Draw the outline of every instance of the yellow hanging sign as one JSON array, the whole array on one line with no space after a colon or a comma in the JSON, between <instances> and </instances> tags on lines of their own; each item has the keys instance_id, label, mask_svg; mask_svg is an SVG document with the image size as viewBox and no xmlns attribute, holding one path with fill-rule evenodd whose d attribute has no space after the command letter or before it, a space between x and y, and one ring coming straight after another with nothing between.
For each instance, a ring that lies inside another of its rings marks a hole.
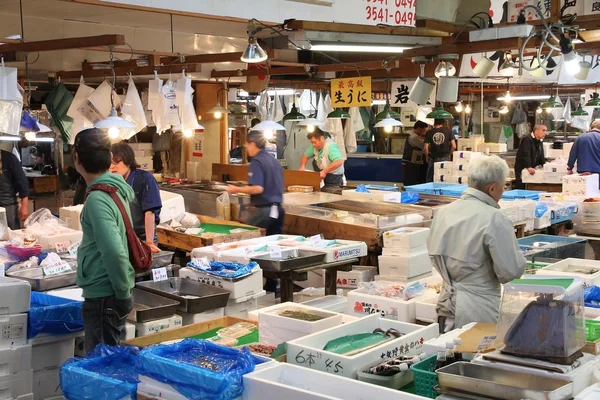
<instances>
[{"instance_id":1,"label":"yellow hanging sign","mask_svg":"<svg viewBox=\"0 0 600 400\"><path fill-rule=\"evenodd\" d=\"M336 79L331 79L330 88L331 104L333 108L344 107L358 107L371 106L372 102L372 97L371 76L367 77L359 77Z\"/></svg>"}]
</instances>

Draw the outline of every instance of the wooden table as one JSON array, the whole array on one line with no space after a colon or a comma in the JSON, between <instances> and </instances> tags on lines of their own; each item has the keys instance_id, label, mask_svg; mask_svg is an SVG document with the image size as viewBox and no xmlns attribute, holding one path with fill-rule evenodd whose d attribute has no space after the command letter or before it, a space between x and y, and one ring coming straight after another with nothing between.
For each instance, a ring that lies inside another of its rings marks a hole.
<instances>
[{"instance_id":1,"label":"wooden table","mask_svg":"<svg viewBox=\"0 0 600 400\"><path fill-rule=\"evenodd\" d=\"M562 192L562 183L525 183L525 189L528 190L538 191L553 192Z\"/></svg>"},{"instance_id":2,"label":"wooden table","mask_svg":"<svg viewBox=\"0 0 600 400\"><path fill-rule=\"evenodd\" d=\"M320 269L325 269L325 295L335 295L337 288L337 271L351 271L353 265L357 264L359 260L355 258L335 262L331 263L319 264L303 268L285 271L271 271L263 270L263 276L267 278L280 279L281 293L281 303L293 301L294 285L293 281L306 281L308 278L308 272Z\"/></svg>"}]
</instances>

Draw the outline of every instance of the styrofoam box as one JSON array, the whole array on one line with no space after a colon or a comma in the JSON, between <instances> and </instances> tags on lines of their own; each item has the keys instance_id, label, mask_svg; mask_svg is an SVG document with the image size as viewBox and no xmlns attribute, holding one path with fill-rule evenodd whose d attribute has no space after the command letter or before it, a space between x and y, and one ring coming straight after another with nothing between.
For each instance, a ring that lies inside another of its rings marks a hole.
<instances>
[{"instance_id":1,"label":"styrofoam box","mask_svg":"<svg viewBox=\"0 0 600 400\"><path fill-rule=\"evenodd\" d=\"M472 136L474 137L464 138L459 138L457 141L457 146L459 151L478 151L478 146L483 143L485 137L481 136Z\"/></svg>"},{"instance_id":2,"label":"styrofoam box","mask_svg":"<svg viewBox=\"0 0 600 400\"><path fill-rule=\"evenodd\" d=\"M404 227L389 231L388 231L383 234L383 240L384 248L391 248L410 249L422 246L426 246L427 240L430 232L430 228L414 227Z\"/></svg>"},{"instance_id":3,"label":"styrofoam box","mask_svg":"<svg viewBox=\"0 0 600 400\"><path fill-rule=\"evenodd\" d=\"M140 158L136 159L136 160L139 165L140 169L145 170L152 170L153 168L153 157L142 157L144 158Z\"/></svg>"},{"instance_id":4,"label":"styrofoam box","mask_svg":"<svg viewBox=\"0 0 600 400\"><path fill-rule=\"evenodd\" d=\"M193 314L178 311L177 314L182 317L182 322L183 326L187 326L193 324L199 323L218 318L225 316L225 308L221 307L216 309L208 310L204 312Z\"/></svg>"},{"instance_id":5,"label":"styrofoam box","mask_svg":"<svg viewBox=\"0 0 600 400\"><path fill-rule=\"evenodd\" d=\"M402 278L410 278L431 272L432 266L428 251L426 250L421 252L408 255L384 256L379 256L379 270L381 275L401 277Z\"/></svg>"},{"instance_id":6,"label":"styrofoam box","mask_svg":"<svg viewBox=\"0 0 600 400\"><path fill-rule=\"evenodd\" d=\"M285 399L290 400L362 400L367 399L390 400L413 400L424 399L420 396L390 389L356 380L330 374L319 371L285 363L281 363L268 368L258 370L244 376L244 385L243 400ZM340 371L333 364L332 371Z\"/></svg>"},{"instance_id":7,"label":"styrofoam box","mask_svg":"<svg viewBox=\"0 0 600 400\"><path fill-rule=\"evenodd\" d=\"M225 309L225 316L238 317L236 318L248 319L248 313L252 311L257 310L258 306L258 298L262 297L267 294L264 290L257 294L241 298L235 299L230 299Z\"/></svg>"},{"instance_id":8,"label":"styrofoam box","mask_svg":"<svg viewBox=\"0 0 600 400\"><path fill-rule=\"evenodd\" d=\"M369 190L369 192L357 192L354 188L349 190L342 190L342 197L349 199L363 201L384 201L400 203L401 201L401 192L395 192L375 190Z\"/></svg>"},{"instance_id":9,"label":"styrofoam box","mask_svg":"<svg viewBox=\"0 0 600 400\"><path fill-rule=\"evenodd\" d=\"M454 183L462 185L468 185L469 181L468 177L458 176L453 176L451 182L452 183Z\"/></svg>"},{"instance_id":10,"label":"styrofoam box","mask_svg":"<svg viewBox=\"0 0 600 400\"><path fill-rule=\"evenodd\" d=\"M147 150L152 151L152 143L128 143L129 146L135 151L145 151Z\"/></svg>"},{"instance_id":11,"label":"styrofoam box","mask_svg":"<svg viewBox=\"0 0 600 400\"><path fill-rule=\"evenodd\" d=\"M535 174L531 175L527 169L523 169L521 173L521 178L522 182L527 183L543 183L545 180L545 172L541 169L536 169Z\"/></svg>"},{"instance_id":12,"label":"styrofoam box","mask_svg":"<svg viewBox=\"0 0 600 400\"><path fill-rule=\"evenodd\" d=\"M426 327L385 319L378 314L374 314L360 319L288 342L287 362L330 373L335 373L337 365L337 375L352 378L356 378L359 369L370 363L374 363L386 357L389 351L390 356L411 355L421 354L424 341L437 337L439 333L438 323L432 324ZM322 350L330 341L345 336L372 332L376 329L386 330L395 329L405 335L351 356L342 355ZM316 357L307 357L311 354Z\"/></svg>"},{"instance_id":13,"label":"styrofoam box","mask_svg":"<svg viewBox=\"0 0 600 400\"><path fill-rule=\"evenodd\" d=\"M60 376L59 378L60 368L56 366L56 368L37 371L33 371L33 393L35 399L47 399L53 397L62 395L62 391L60 387Z\"/></svg>"},{"instance_id":14,"label":"styrofoam box","mask_svg":"<svg viewBox=\"0 0 600 400\"><path fill-rule=\"evenodd\" d=\"M259 334L260 343L276 345L316 332L342 324L342 318L341 314L329 312L317 308L311 307L296 303L287 302L262 310L258 310ZM315 322L303 321L280 316L279 314L286 310L298 310L325 317Z\"/></svg>"},{"instance_id":15,"label":"styrofoam box","mask_svg":"<svg viewBox=\"0 0 600 400\"><path fill-rule=\"evenodd\" d=\"M562 178L564 174L560 173L545 173L543 177L543 182L546 183L554 183L559 184L562 182Z\"/></svg>"},{"instance_id":16,"label":"styrofoam box","mask_svg":"<svg viewBox=\"0 0 600 400\"><path fill-rule=\"evenodd\" d=\"M0 339L0 349L5 348L23 346L27 344L27 314L12 314L10 315L6 315L0 316L0 330L1 334Z\"/></svg>"},{"instance_id":17,"label":"styrofoam box","mask_svg":"<svg viewBox=\"0 0 600 400\"><path fill-rule=\"evenodd\" d=\"M189 279L221 288L230 292L230 299L242 298L260 293L263 289L263 273L262 269L258 268L249 276L236 280L230 280L218 277L196 269L188 267L184 267L179 272L179 277Z\"/></svg>"},{"instance_id":18,"label":"styrofoam box","mask_svg":"<svg viewBox=\"0 0 600 400\"><path fill-rule=\"evenodd\" d=\"M478 152L486 153L486 151L490 153L502 153L507 152L507 144L505 143L480 143L477 148Z\"/></svg>"},{"instance_id":19,"label":"styrofoam box","mask_svg":"<svg viewBox=\"0 0 600 400\"><path fill-rule=\"evenodd\" d=\"M135 323L135 329L136 337L141 337L161 332L165 330L177 328L182 327L182 317L178 315L171 316L173 317L158 320L140 323Z\"/></svg>"},{"instance_id":20,"label":"styrofoam box","mask_svg":"<svg viewBox=\"0 0 600 400\"><path fill-rule=\"evenodd\" d=\"M329 263L349 259L364 257L369 253L365 243L360 241L340 240L336 239L340 246L325 248L312 247L309 243L298 247L302 249L309 249L318 252L322 252L326 254L325 263Z\"/></svg>"},{"instance_id":21,"label":"styrofoam box","mask_svg":"<svg viewBox=\"0 0 600 400\"><path fill-rule=\"evenodd\" d=\"M561 176L567 175L567 164L566 164L554 162L550 163L547 163L543 165L544 172L551 173L558 173L563 175Z\"/></svg>"},{"instance_id":22,"label":"styrofoam box","mask_svg":"<svg viewBox=\"0 0 600 400\"><path fill-rule=\"evenodd\" d=\"M337 288L349 288L353 289L357 288L360 283L373 281L374 277L377 273L377 267L367 266L353 266L351 271L337 271Z\"/></svg>"},{"instance_id":23,"label":"styrofoam box","mask_svg":"<svg viewBox=\"0 0 600 400\"><path fill-rule=\"evenodd\" d=\"M459 164L464 164L462 165L468 164L475 159L481 156L482 154L481 152L467 151L455 151L453 154L453 162L456 170L460 168L456 168L458 163Z\"/></svg>"},{"instance_id":24,"label":"styrofoam box","mask_svg":"<svg viewBox=\"0 0 600 400\"><path fill-rule=\"evenodd\" d=\"M65 222L70 229L77 230L81 231L82 229L80 219L81 213L83 209L83 204L74 206L64 207L59 208L59 216L61 220Z\"/></svg>"},{"instance_id":25,"label":"styrofoam box","mask_svg":"<svg viewBox=\"0 0 600 400\"><path fill-rule=\"evenodd\" d=\"M574 258L568 258L547 266L540 269L538 273L546 275L555 275L575 277L581 278L586 286L600 286L600 261ZM593 270L597 270L599 271L591 274L571 271L574 269L583 270L588 271Z\"/></svg>"},{"instance_id":26,"label":"styrofoam box","mask_svg":"<svg viewBox=\"0 0 600 400\"><path fill-rule=\"evenodd\" d=\"M33 393L33 370L26 371L22 371L16 374L11 374L0 377L0 394L3 396L2 399L16 399L23 400L27 398L27 396Z\"/></svg>"},{"instance_id":27,"label":"styrofoam box","mask_svg":"<svg viewBox=\"0 0 600 400\"><path fill-rule=\"evenodd\" d=\"M551 213L547 212L545 214L538 218L534 218L534 229L542 229L550 226L551 224Z\"/></svg>"},{"instance_id":28,"label":"styrofoam box","mask_svg":"<svg viewBox=\"0 0 600 400\"><path fill-rule=\"evenodd\" d=\"M183 196L179 194L161 190L159 192L162 205L160 216L160 223L168 221L185 212L185 204Z\"/></svg>"},{"instance_id":29,"label":"styrofoam box","mask_svg":"<svg viewBox=\"0 0 600 400\"><path fill-rule=\"evenodd\" d=\"M555 149L551 148L547 151L549 152L544 152L544 156L547 158L555 159L562 158L564 153L563 154L563 149Z\"/></svg>"},{"instance_id":30,"label":"styrofoam box","mask_svg":"<svg viewBox=\"0 0 600 400\"><path fill-rule=\"evenodd\" d=\"M434 165L434 174L436 175L440 175L444 174L447 175L451 175L454 168L453 162L449 161L444 161L440 162L435 162Z\"/></svg>"},{"instance_id":31,"label":"styrofoam box","mask_svg":"<svg viewBox=\"0 0 600 400\"><path fill-rule=\"evenodd\" d=\"M30 308L30 297L31 287L29 283L24 281L4 276L0 276L0 315L13 314L19 314L28 312Z\"/></svg>"},{"instance_id":32,"label":"styrofoam box","mask_svg":"<svg viewBox=\"0 0 600 400\"><path fill-rule=\"evenodd\" d=\"M82 289L80 288L72 288L68 289L60 289L47 292L47 294L71 300L84 302L84 298L82 296Z\"/></svg>"},{"instance_id":33,"label":"styrofoam box","mask_svg":"<svg viewBox=\"0 0 600 400\"><path fill-rule=\"evenodd\" d=\"M27 371L32 369L32 349L31 345L26 345L24 346L14 347L0 350L0 376L11 374L16 374L23 371Z\"/></svg>"},{"instance_id":34,"label":"styrofoam box","mask_svg":"<svg viewBox=\"0 0 600 400\"><path fill-rule=\"evenodd\" d=\"M328 295L320 298L310 300L303 303L304 305L343 314L346 310L348 298L347 297L338 295Z\"/></svg>"},{"instance_id":35,"label":"styrofoam box","mask_svg":"<svg viewBox=\"0 0 600 400\"><path fill-rule=\"evenodd\" d=\"M48 334L38 335L28 341L32 346L32 352L33 360L32 367L34 371L59 367L70 358L74 357L75 347L75 341L77 337L83 337L83 332L75 332L75 333L64 335L54 335Z\"/></svg>"},{"instance_id":36,"label":"styrofoam box","mask_svg":"<svg viewBox=\"0 0 600 400\"><path fill-rule=\"evenodd\" d=\"M599 178L599 174L583 175L565 175L562 180L563 186L563 192L564 190L564 186L569 186L578 187L583 186L586 190L590 192L594 191L598 191Z\"/></svg>"},{"instance_id":37,"label":"styrofoam box","mask_svg":"<svg viewBox=\"0 0 600 400\"><path fill-rule=\"evenodd\" d=\"M463 333L474 327L478 323L475 322L464 325L462 328L456 328L449 332L426 341L423 346L423 352L428 355L432 355L436 354L439 346L444 346L448 342L453 342L457 338Z\"/></svg>"},{"instance_id":38,"label":"styrofoam box","mask_svg":"<svg viewBox=\"0 0 600 400\"><path fill-rule=\"evenodd\" d=\"M436 307L440 296L436 294L432 296L428 296L427 294L422 298L417 300L415 304L415 317L417 321L432 323L437 322L438 315L437 317Z\"/></svg>"},{"instance_id":39,"label":"styrofoam box","mask_svg":"<svg viewBox=\"0 0 600 400\"><path fill-rule=\"evenodd\" d=\"M44 249L55 250L58 243L65 244L67 247L73 244L82 240L83 236L83 232L69 229L69 231L64 233L57 234L51 235L39 235L35 234L33 235L37 240L37 244L41 246Z\"/></svg>"},{"instance_id":40,"label":"styrofoam box","mask_svg":"<svg viewBox=\"0 0 600 400\"><path fill-rule=\"evenodd\" d=\"M147 157L151 157L154 156L155 152L151 149L148 149L144 150L138 150L134 151L134 152L136 159Z\"/></svg>"},{"instance_id":41,"label":"styrofoam box","mask_svg":"<svg viewBox=\"0 0 600 400\"><path fill-rule=\"evenodd\" d=\"M319 269L313 270L308 272L306 281L294 281L294 284L304 289L313 287L323 287L325 284L325 269Z\"/></svg>"},{"instance_id":42,"label":"styrofoam box","mask_svg":"<svg viewBox=\"0 0 600 400\"><path fill-rule=\"evenodd\" d=\"M218 253L215 247L213 246L205 246L207 247L194 248L191 253L191 258L207 258L209 262L210 261L217 261L218 259Z\"/></svg>"},{"instance_id":43,"label":"styrofoam box","mask_svg":"<svg viewBox=\"0 0 600 400\"><path fill-rule=\"evenodd\" d=\"M434 183L452 183L452 174L444 174L442 175L438 174L434 174Z\"/></svg>"},{"instance_id":44,"label":"styrofoam box","mask_svg":"<svg viewBox=\"0 0 600 400\"><path fill-rule=\"evenodd\" d=\"M75 348L74 355L77 357L82 357L82 358L86 356L84 336L83 335L75 338ZM127 322L125 326L125 340L130 340L135 338L135 325L131 323ZM79 332L82 333L84 332Z\"/></svg>"},{"instance_id":45,"label":"styrofoam box","mask_svg":"<svg viewBox=\"0 0 600 400\"><path fill-rule=\"evenodd\" d=\"M372 314L379 314L384 318L399 321L413 323L416 321L415 316L415 304L417 299L421 299L422 295L407 301L397 298L391 298L367 294L358 292L358 289L348 293L347 297L348 299L347 303L346 314L361 317Z\"/></svg>"},{"instance_id":46,"label":"styrofoam box","mask_svg":"<svg viewBox=\"0 0 600 400\"><path fill-rule=\"evenodd\" d=\"M525 225L524 230L525 232L529 232L534 230L535 228L535 221L534 219L531 219L520 222L523 223Z\"/></svg>"}]
</instances>

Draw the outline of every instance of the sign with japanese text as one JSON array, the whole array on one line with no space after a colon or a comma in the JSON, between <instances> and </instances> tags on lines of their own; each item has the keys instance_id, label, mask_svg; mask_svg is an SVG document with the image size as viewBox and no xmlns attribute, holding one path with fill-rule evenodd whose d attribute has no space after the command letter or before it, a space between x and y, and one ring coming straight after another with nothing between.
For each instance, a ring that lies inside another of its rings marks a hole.
<instances>
[{"instance_id":1,"label":"sign with japanese text","mask_svg":"<svg viewBox=\"0 0 600 400\"><path fill-rule=\"evenodd\" d=\"M72 269L70 265L66 262L61 260L60 262L55 263L42 267L42 271L44 276L51 276L61 274L66 272L70 272Z\"/></svg>"},{"instance_id":2,"label":"sign with japanese text","mask_svg":"<svg viewBox=\"0 0 600 400\"><path fill-rule=\"evenodd\" d=\"M416 108L418 105L409 99L409 94L415 82L414 78L413 80L393 81L391 87L391 94L390 103L392 107L412 108ZM436 95L436 89L435 87L432 93L427 104L425 105L433 107L435 105ZM437 81L436 86L437 88Z\"/></svg>"},{"instance_id":3,"label":"sign with japanese text","mask_svg":"<svg viewBox=\"0 0 600 400\"><path fill-rule=\"evenodd\" d=\"M152 269L153 280L154 282L158 282L163 281L168 279L168 275L167 272L166 267L160 267L162 268L158 268Z\"/></svg>"},{"instance_id":4,"label":"sign with japanese text","mask_svg":"<svg viewBox=\"0 0 600 400\"><path fill-rule=\"evenodd\" d=\"M354 77L350 78L332 79L330 84L331 98L331 104L333 108L344 107L366 107L371 106L372 100L371 77Z\"/></svg>"},{"instance_id":5,"label":"sign with japanese text","mask_svg":"<svg viewBox=\"0 0 600 400\"><path fill-rule=\"evenodd\" d=\"M578 3L583 3L582 8L583 6L583 11L581 12L585 15L594 14L599 14L600 12L600 1L598 0L577 0Z\"/></svg>"}]
</instances>

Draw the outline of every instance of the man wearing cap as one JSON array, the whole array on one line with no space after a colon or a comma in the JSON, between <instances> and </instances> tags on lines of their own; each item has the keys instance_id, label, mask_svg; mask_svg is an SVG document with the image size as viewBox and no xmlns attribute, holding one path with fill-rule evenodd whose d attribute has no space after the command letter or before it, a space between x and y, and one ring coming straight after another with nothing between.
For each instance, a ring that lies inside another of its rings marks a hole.
<instances>
[{"instance_id":1,"label":"man wearing cap","mask_svg":"<svg viewBox=\"0 0 600 400\"><path fill-rule=\"evenodd\" d=\"M424 145L424 140L428 127L427 123L422 121L418 121L414 124L413 131L406 140L404 148L402 163L403 171L403 179L402 181L405 186L420 184L426 182L427 168L427 164L424 159L424 155L423 151Z\"/></svg>"}]
</instances>

